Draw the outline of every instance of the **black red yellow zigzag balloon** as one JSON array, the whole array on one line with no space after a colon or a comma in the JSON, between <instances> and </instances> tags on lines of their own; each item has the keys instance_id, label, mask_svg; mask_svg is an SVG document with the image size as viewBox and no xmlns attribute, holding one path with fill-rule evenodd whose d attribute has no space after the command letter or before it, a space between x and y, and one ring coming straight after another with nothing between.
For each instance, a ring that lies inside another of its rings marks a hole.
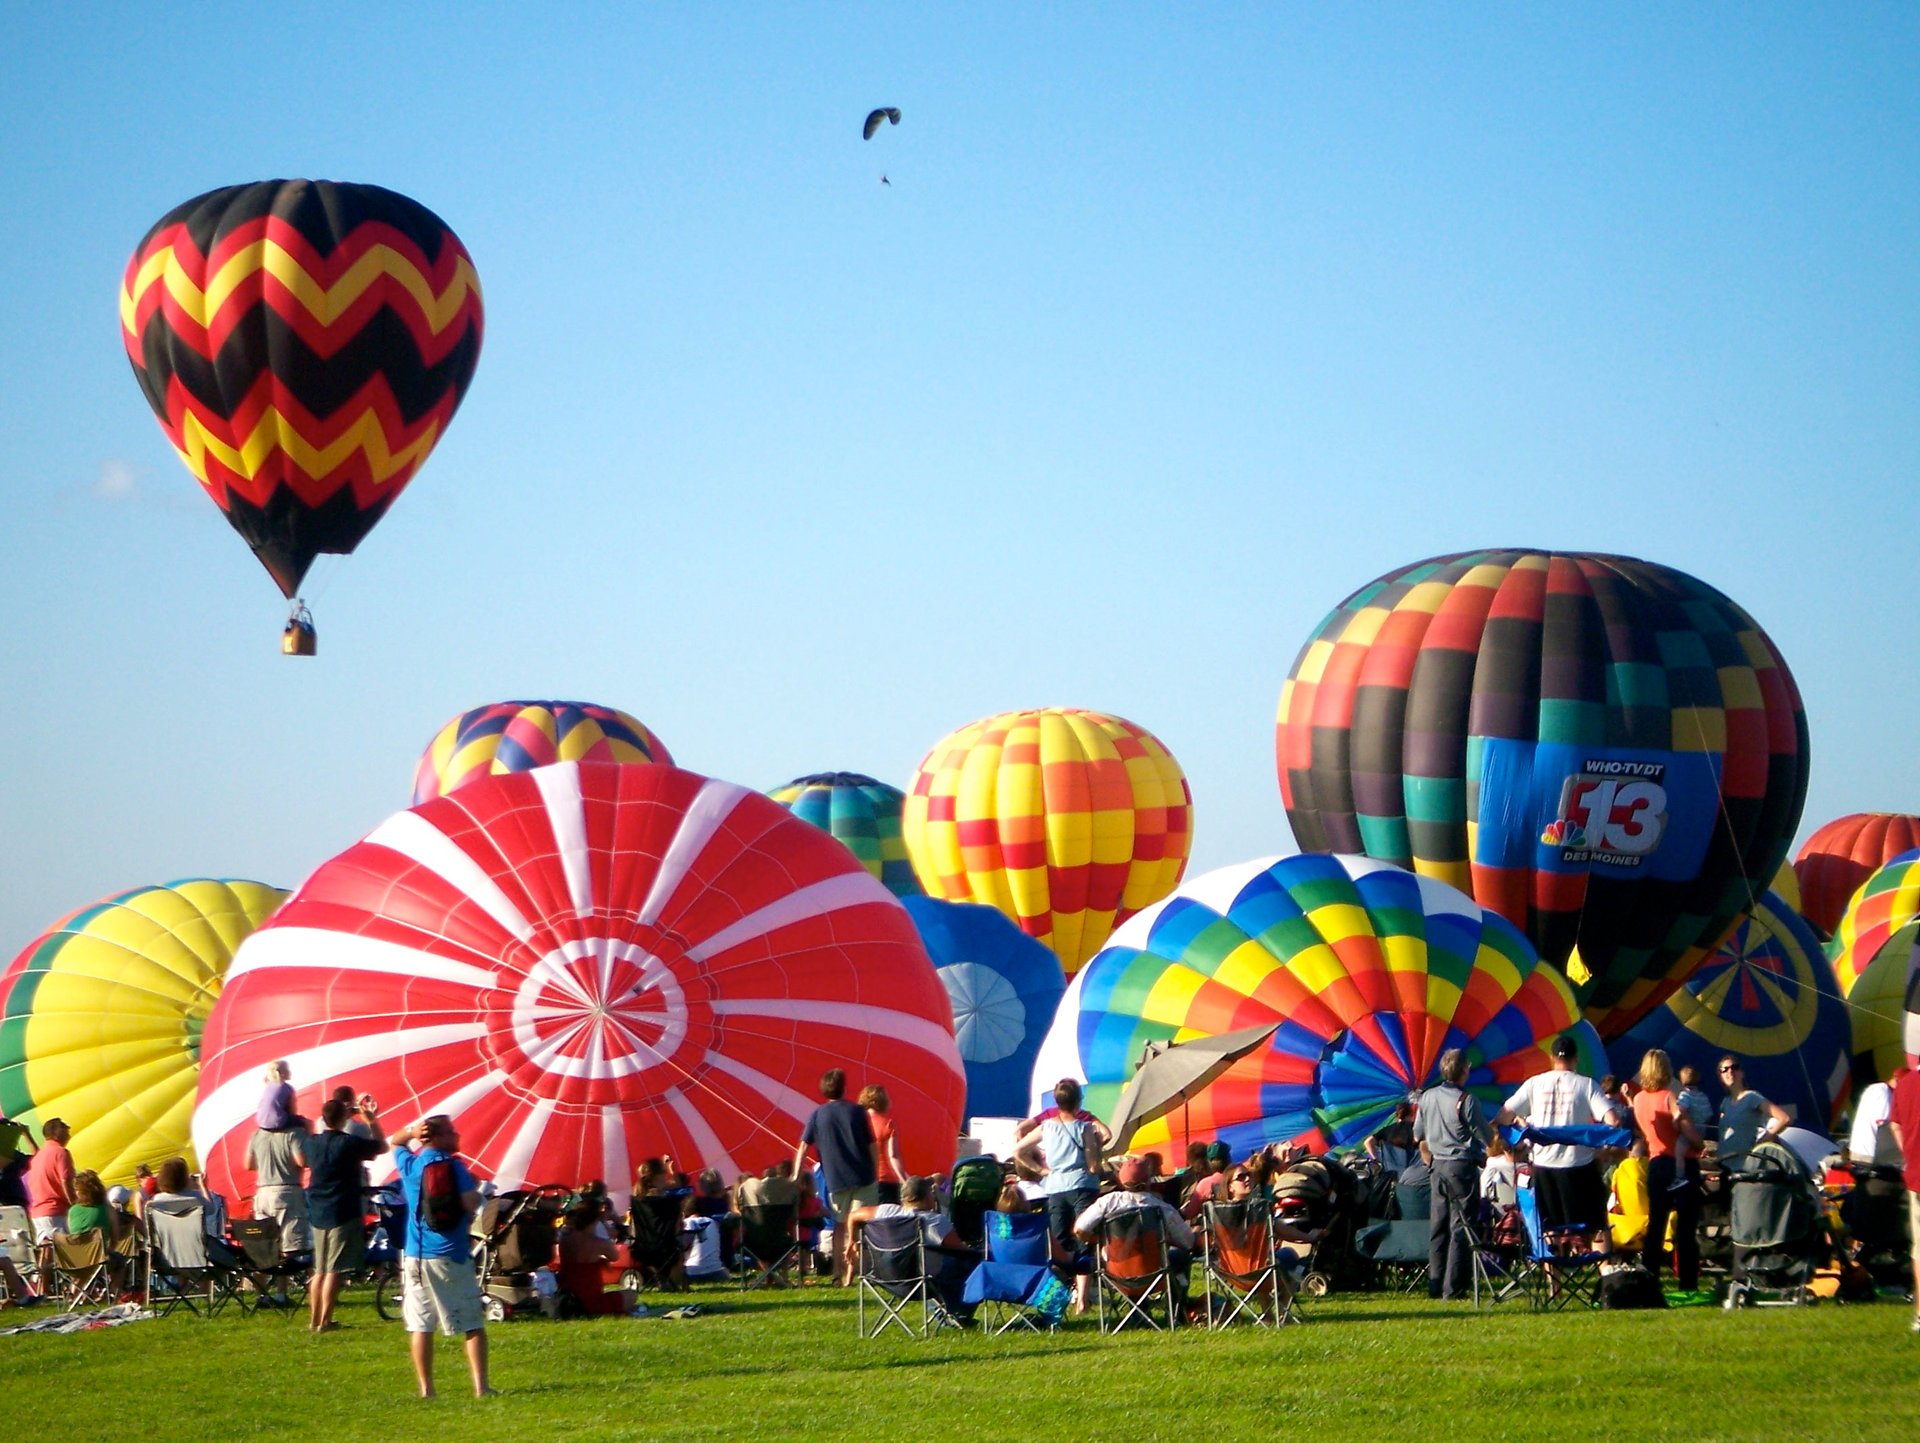
<instances>
[{"instance_id":1,"label":"black red yellow zigzag balloon","mask_svg":"<svg viewBox=\"0 0 1920 1443\"><path fill-rule=\"evenodd\" d=\"M351 553L413 476L440 438L472 379L483 335L483 306L478 278L463 244L435 214L408 198L374 185L275 179L211 191L171 211L147 233L127 266L120 295L122 336L142 391L183 461L290 597L317 553Z\"/></svg>"}]
</instances>

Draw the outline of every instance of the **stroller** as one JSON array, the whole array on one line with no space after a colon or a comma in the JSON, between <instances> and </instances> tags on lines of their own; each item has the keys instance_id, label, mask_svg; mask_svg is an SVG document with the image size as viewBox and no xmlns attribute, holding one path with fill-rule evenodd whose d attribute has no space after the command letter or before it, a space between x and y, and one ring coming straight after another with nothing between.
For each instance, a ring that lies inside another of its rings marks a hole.
<instances>
[{"instance_id":1,"label":"stroller","mask_svg":"<svg viewBox=\"0 0 1920 1443\"><path fill-rule=\"evenodd\" d=\"M1908 1212L1900 1149L1888 1128L1882 1128L1872 1163L1851 1165L1852 1184L1838 1200L1839 1219L1849 1240L1848 1259L1865 1267L1876 1286L1908 1292L1912 1285Z\"/></svg>"},{"instance_id":2,"label":"stroller","mask_svg":"<svg viewBox=\"0 0 1920 1443\"><path fill-rule=\"evenodd\" d=\"M558 1222L570 1194L567 1189L547 1184L500 1194L488 1200L476 1215L470 1232L476 1244L476 1266L486 1319L501 1322L517 1313L538 1309L544 1296L552 1296L552 1290L541 1287L535 1273L550 1267L556 1256Z\"/></svg>"},{"instance_id":3,"label":"stroller","mask_svg":"<svg viewBox=\"0 0 1920 1443\"><path fill-rule=\"evenodd\" d=\"M1756 1143L1737 1168L1729 1168L1724 1175L1730 1195L1731 1276L1724 1305L1727 1309L1755 1305L1798 1306L1814 1301L1809 1283L1828 1250L1821 1190L1802 1160L1787 1146L1768 1138Z\"/></svg>"},{"instance_id":4,"label":"stroller","mask_svg":"<svg viewBox=\"0 0 1920 1443\"><path fill-rule=\"evenodd\" d=\"M1352 1171L1331 1156L1302 1158L1274 1180L1275 1213L1283 1222L1303 1231L1322 1229L1325 1235L1306 1252L1301 1287L1309 1297L1321 1297L1336 1289L1364 1287L1371 1277L1371 1263L1354 1245L1359 1219L1358 1201L1359 1185Z\"/></svg>"}]
</instances>

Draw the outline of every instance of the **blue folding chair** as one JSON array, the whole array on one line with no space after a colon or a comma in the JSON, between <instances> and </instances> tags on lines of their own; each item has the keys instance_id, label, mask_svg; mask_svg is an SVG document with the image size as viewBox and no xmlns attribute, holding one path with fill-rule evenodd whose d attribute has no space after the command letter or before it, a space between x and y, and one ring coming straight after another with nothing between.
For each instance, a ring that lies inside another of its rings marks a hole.
<instances>
[{"instance_id":1,"label":"blue folding chair","mask_svg":"<svg viewBox=\"0 0 1920 1443\"><path fill-rule=\"evenodd\" d=\"M1585 1226L1546 1228L1540 1216L1537 1196L1532 1186L1516 1189L1516 1197L1528 1240L1528 1255L1521 1281L1535 1310L1559 1310L1578 1300L1591 1309L1599 1306L1599 1266L1611 1255L1591 1248L1590 1229Z\"/></svg>"},{"instance_id":2,"label":"blue folding chair","mask_svg":"<svg viewBox=\"0 0 1920 1443\"><path fill-rule=\"evenodd\" d=\"M1046 1215L990 1212L984 1215L985 1258L969 1275L963 1293L964 1302L985 1310L978 1314L985 1332L996 1335L1020 1328L1047 1333L1059 1327L1072 1292L1055 1274L1050 1264L1051 1241Z\"/></svg>"}]
</instances>

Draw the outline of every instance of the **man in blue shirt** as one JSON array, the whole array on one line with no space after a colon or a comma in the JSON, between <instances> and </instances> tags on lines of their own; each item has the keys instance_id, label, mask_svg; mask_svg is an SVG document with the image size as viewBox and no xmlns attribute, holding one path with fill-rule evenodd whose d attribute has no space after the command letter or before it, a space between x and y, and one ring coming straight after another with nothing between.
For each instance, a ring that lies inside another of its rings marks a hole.
<instances>
[{"instance_id":1,"label":"man in blue shirt","mask_svg":"<svg viewBox=\"0 0 1920 1443\"><path fill-rule=\"evenodd\" d=\"M477 1184L458 1156L460 1139L451 1117L437 1114L391 1135L394 1159L408 1214L403 1229L403 1312L421 1397L433 1397L433 1336L436 1326L447 1336L462 1335L476 1397L494 1395L488 1383L488 1354L481 1297L470 1257L468 1234L471 1218L481 1204ZM431 1169L440 1164L448 1166L461 1205L450 1227L432 1228L423 1198ZM417 1140L421 1145L417 1153L409 1146Z\"/></svg>"},{"instance_id":2,"label":"man in blue shirt","mask_svg":"<svg viewBox=\"0 0 1920 1443\"><path fill-rule=\"evenodd\" d=\"M852 1285L848 1227L845 1222L855 1206L879 1203L876 1144L866 1109L844 1099L846 1076L843 1069L833 1068L824 1073L819 1086L823 1102L809 1117L794 1157L795 1176L804 1175L806 1154L810 1146L818 1151L833 1216L833 1259L836 1284L843 1287Z\"/></svg>"}]
</instances>

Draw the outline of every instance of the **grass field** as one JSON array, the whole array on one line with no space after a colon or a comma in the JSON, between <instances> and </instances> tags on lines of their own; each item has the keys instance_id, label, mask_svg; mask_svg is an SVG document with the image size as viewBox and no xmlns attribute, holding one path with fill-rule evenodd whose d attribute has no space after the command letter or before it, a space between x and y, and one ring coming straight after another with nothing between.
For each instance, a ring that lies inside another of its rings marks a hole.
<instances>
[{"instance_id":1,"label":"grass field","mask_svg":"<svg viewBox=\"0 0 1920 1443\"><path fill-rule=\"evenodd\" d=\"M704 1316L690 1320L515 1321L490 1328L498 1399L471 1399L456 1345L439 1343L439 1399L414 1400L403 1334L350 1294L340 1313L347 1329L318 1340L282 1316L161 1319L88 1335L0 1339L16 1420L85 1437L134 1432L192 1440L337 1437L359 1440L654 1439L1152 1439L1174 1431L1206 1437L1549 1439L1913 1439L1920 1430L1920 1343L1904 1306L1890 1303L1728 1314L1715 1307L1641 1313L1532 1315L1511 1305L1492 1313L1384 1295L1333 1296L1316 1305L1309 1325L1279 1331L1103 1336L1078 1319L1055 1336L1005 1339L946 1333L927 1341L856 1339L851 1295L826 1288L747 1296L719 1287L694 1290Z\"/></svg>"}]
</instances>

